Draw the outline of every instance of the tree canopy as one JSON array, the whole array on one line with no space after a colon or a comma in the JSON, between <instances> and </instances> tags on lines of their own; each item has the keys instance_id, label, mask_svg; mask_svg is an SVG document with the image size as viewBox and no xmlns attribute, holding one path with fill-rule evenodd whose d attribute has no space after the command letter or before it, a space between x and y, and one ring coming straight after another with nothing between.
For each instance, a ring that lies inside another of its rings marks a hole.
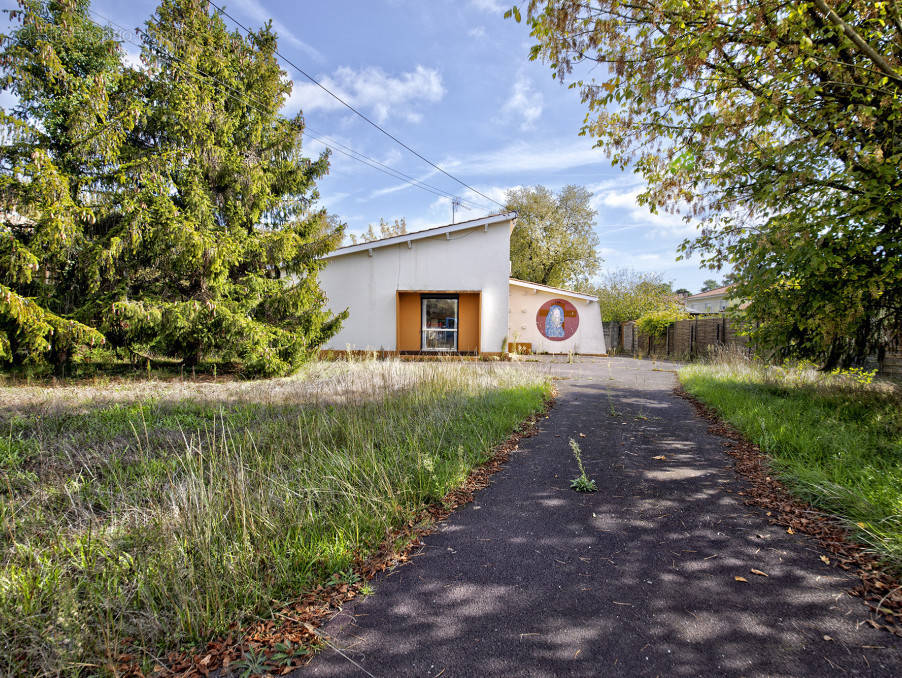
<instances>
[{"instance_id":1,"label":"tree canopy","mask_svg":"<svg viewBox=\"0 0 902 678\"><path fill-rule=\"evenodd\" d=\"M328 155L310 159L302 154L303 117L283 118L279 112L292 88L275 58L276 38L269 25L247 36L228 31L221 17L200 0L162 0L142 35L144 68L126 67L119 44L89 17L87 0L20 0L20 9L11 15L19 24L3 41L3 84L19 101L0 117L5 134L0 147L0 181L3 188L0 265L6 285L0 287L0 359L16 363L51 359L63 364L80 345L103 342L135 352L175 357L190 365L206 357L241 361L247 370L264 373L288 372L338 329L341 319L325 312L316 275L323 255L339 244L343 231L312 205L317 197L315 182L328 171Z\"/></svg>"},{"instance_id":2,"label":"tree canopy","mask_svg":"<svg viewBox=\"0 0 902 678\"><path fill-rule=\"evenodd\" d=\"M543 186L520 188L509 191L506 197L506 209L520 213L511 236L512 277L545 285L584 290L589 288L591 278L599 271L600 261L597 251L599 241L594 229L595 212L590 203L592 195L585 187L568 185L556 193Z\"/></svg>"},{"instance_id":3,"label":"tree canopy","mask_svg":"<svg viewBox=\"0 0 902 678\"><path fill-rule=\"evenodd\" d=\"M635 320L649 313L670 309L679 304L670 284L658 274L636 271L628 269L620 269L606 272L602 277L601 282L593 291L598 297L602 321L624 322Z\"/></svg>"},{"instance_id":4,"label":"tree canopy","mask_svg":"<svg viewBox=\"0 0 902 678\"><path fill-rule=\"evenodd\" d=\"M384 218L380 218L380 222L378 226L378 231L374 228L373 224L369 224L367 231L360 236L350 233L348 235L352 244L370 242L380 239L408 234L406 219L403 217L392 222L387 222Z\"/></svg>"},{"instance_id":5,"label":"tree canopy","mask_svg":"<svg viewBox=\"0 0 902 678\"><path fill-rule=\"evenodd\" d=\"M621 168L631 164L646 178L648 188L640 199L653 209L678 209L702 221L698 235L682 244L683 254L699 253L704 264L715 269L730 263L739 281L734 294L749 301L745 315L756 324L752 339L785 355L802 355L822 360L827 365L858 360L882 344L887 328L902 316L902 126L902 18L896 3L852 0L832 8L823 0L787 4L770 0L711 3L698 0L638 0L625 5L618 0L530 0L527 15L535 43L530 56L549 62L555 76L579 89L588 112L582 133L593 137Z\"/></svg>"}]
</instances>

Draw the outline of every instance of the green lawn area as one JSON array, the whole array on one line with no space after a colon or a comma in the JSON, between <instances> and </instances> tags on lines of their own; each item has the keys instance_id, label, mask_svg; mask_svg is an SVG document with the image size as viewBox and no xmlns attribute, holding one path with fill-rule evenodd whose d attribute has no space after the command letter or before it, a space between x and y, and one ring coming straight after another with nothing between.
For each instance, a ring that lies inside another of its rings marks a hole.
<instances>
[{"instance_id":1,"label":"green lawn area","mask_svg":"<svg viewBox=\"0 0 902 678\"><path fill-rule=\"evenodd\" d=\"M773 470L797 496L846 520L856 537L871 546L892 568L902 573L902 389L888 382L870 382L855 375L828 375L809 368L771 367L739 360L720 364L693 364L681 369L678 375L686 391L711 407L769 455Z\"/></svg>"},{"instance_id":2,"label":"green lawn area","mask_svg":"<svg viewBox=\"0 0 902 678\"><path fill-rule=\"evenodd\" d=\"M426 504L437 501L529 416L542 408L552 386L538 373L498 364L366 362L312 364L295 377L250 382L200 383L176 381L102 382L60 387L6 386L0 393L0 675L108 673L110 661L124 651L137 652L149 666L167 650L204 642L233 623L261 617L349 567L356 554L365 554Z\"/></svg>"}]
</instances>

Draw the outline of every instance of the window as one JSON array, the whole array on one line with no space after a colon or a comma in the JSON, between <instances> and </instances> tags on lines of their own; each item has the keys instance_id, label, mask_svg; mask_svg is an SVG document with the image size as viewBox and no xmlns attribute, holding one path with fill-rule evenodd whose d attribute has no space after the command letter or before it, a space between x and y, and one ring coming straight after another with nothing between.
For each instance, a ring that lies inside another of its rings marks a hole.
<instances>
[{"instance_id":1,"label":"window","mask_svg":"<svg viewBox=\"0 0 902 678\"><path fill-rule=\"evenodd\" d=\"M458 343L458 297L453 295L422 296L422 306L421 351L457 351Z\"/></svg>"}]
</instances>

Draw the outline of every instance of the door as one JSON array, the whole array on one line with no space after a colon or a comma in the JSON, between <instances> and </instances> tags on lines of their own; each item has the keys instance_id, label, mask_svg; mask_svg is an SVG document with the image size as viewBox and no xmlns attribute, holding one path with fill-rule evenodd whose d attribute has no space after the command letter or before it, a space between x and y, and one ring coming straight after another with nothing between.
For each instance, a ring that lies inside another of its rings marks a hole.
<instances>
[{"instance_id":1,"label":"door","mask_svg":"<svg viewBox=\"0 0 902 678\"><path fill-rule=\"evenodd\" d=\"M422 307L421 314L421 350L440 352L445 351L456 352L458 348L458 312L459 302L457 295L422 295L421 300Z\"/></svg>"}]
</instances>

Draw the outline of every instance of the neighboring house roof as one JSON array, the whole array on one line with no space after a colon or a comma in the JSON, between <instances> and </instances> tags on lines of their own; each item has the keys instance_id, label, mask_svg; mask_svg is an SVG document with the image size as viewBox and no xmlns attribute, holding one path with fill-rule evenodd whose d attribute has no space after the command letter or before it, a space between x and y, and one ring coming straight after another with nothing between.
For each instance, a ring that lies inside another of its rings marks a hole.
<instances>
[{"instance_id":1,"label":"neighboring house roof","mask_svg":"<svg viewBox=\"0 0 902 678\"><path fill-rule=\"evenodd\" d=\"M324 259L355 253L427 238L450 234L459 231L488 226L505 221L511 221L517 217L517 212L508 212L490 216L409 233L351 245L339 248L330 253L323 256Z\"/></svg>"},{"instance_id":2,"label":"neighboring house roof","mask_svg":"<svg viewBox=\"0 0 902 678\"><path fill-rule=\"evenodd\" d=\"M559 288L512 278L509 281L511 285L542 291L554 292L563 294L580 299L586 300L588 302L597 301L597 297L568 290L563 288Z\"/></svg>"},{"instance_id":3,"label":"neighboring house roof","mask_svg":"<svg viewBox=\"0 0 902 678\"><path fill-rule=\"evenodd\" d=\"M729 286L720 287L704 292L687 297L684 301L691 301L704 299L706 298L719 296L728 294L733 285L727 285Z\"/></svg>"}]
</instances>

